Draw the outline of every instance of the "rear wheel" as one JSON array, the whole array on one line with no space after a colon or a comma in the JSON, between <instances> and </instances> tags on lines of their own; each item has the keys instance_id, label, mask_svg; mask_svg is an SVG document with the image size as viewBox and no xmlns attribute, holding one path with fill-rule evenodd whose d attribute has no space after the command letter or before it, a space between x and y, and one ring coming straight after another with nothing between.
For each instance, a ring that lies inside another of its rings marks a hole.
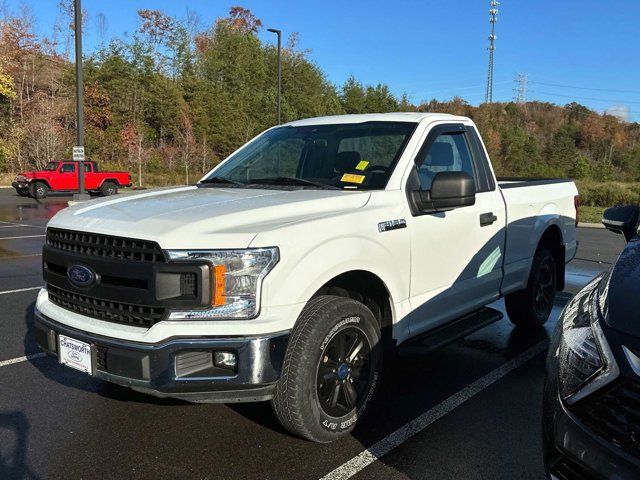
<instances>
[{"instance_id":1,"label":"rear wheel","mask_svg":"<svg viewBox=\"0 0 640 480\"><path fill-rule=\"evenodd\" d=\"M48 193L49 189L45 183L41 182L32 182L29 187L29 192L30 196L36 199L42 199L46 197Z\"/></svg>"},{"instance_id":2,"label":"rear wheel","mask_svg":"<svg viewBox=\"0 0 640 480\"><path fill-rule=\"evenodd\" d=\"M373 314L364 304L348 298L326 295L311 299L303 310L290 337L281 376L277 384L272 406L281 424L291 432L312 441L326 443L348 434L365 412L379 382L382 360L379 324Z\"/></svg>"},{"instance_id":3,"label":"rear wheel","mask_svg":"<svg viewBox=\"0 0 640 480\"><path fill-rule=\"evenodd\" d=\"M535 254L527 285L524 290L510 294L505 297L505 304L508 315L513 324L524 326L541 326L547 321L552 309L556 291L556 262L550 251L545 248L541 248Z\"/></svg>"},{"instance_id":4,"label":"rear wheel","mask_svg":"<svg viewBox=\"0 0 640 480\"><path fill-rule=\"evenodd\" d=\"M109 196L114 195L118 193L118 187L115 183L110 181L105 181L100 188L101 195L104 196Z\"/></svg>"}]
</instances>

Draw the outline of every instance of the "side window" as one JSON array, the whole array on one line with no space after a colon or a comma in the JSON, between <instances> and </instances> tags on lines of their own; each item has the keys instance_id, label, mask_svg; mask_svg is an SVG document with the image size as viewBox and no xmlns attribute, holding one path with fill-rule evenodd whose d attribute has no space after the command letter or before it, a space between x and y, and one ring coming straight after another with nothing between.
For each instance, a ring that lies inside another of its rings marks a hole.
<instances>
[{"instance_id":1,"label":"side window","mask_svg":"<svg viewBox=\"0 0 640 480\"><path fill-rule=\"evenodd\" d=\"M420 184L422 190L429 190L434 177L438 172L461 171L468 173L472 178L476 178L474 170L472 157L466 140L463 132L459 133L446 133L439 135L427 151L421 153L417 159L418 173Z\"/></svg>"},{"instance_id":2,"label":"side window","mask_svg":"<svg viewBox=\"0 0 640 480\"><path fill-rule=\"evenodd\" d=\"M75 164L68 163L63 165L60 171L60 173L74 173L75 171Z\"/></svg>"},{"instance_id":3,"label":"side window","mask_svg":"<svg viewBox=\"0 0 640 480\"><path fill-rule=\"evenodd\" d=\"M93 172L93 165L90 163L85 163L84 166L85 172Z\"/></svg>"}]
</instances>

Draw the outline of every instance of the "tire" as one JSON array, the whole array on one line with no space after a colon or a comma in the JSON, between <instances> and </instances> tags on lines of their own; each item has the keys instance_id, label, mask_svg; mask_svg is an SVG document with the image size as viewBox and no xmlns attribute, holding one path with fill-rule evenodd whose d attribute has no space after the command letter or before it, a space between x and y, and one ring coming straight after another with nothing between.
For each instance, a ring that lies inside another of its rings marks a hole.
<instances>
[{"instance_id":1,"label":"tire","mask_svg":"<svg viewBox=\"0 0 640 480\"><path fill-rule=\"evenodd\" d=\"M28 188L16 188L16 191L19 196L23 197L27 197L29 196L29 192Z\"/></svg>"},{"instance_id":2,"label":"tire","mask_svg":"<svg viewBox=\"0 0 640 480\"><path fill-rule=\"evenodd\" d=\"M556 273L557 269L555 260L550 251L545 248L539 248L535 255L527 284L524 290L510 294L505 297L505 305L510 320L514 325L531 327L541 326L547 321L552 310L556 292L556 284L557 280Z\"/></svg>"},{"instance_id":3,"label":"tire","mask_svg":"<svg viewBox=\"0 0 640 480\"><path fill-rule=\"evenodd\" d=\"M327 443L347 435L364 415L380 381L382 361L382 349L380 329L377 321L371 310L361 303L348 298L326 295L312 298L304 308L290 336L280 379L277 383L271 405L280 423L293 434L315 442Z\"/></svg>"},{"instance_id":4,"label":"tire","mask_svg":"<svg viewBox=\"0 0 640 480\"><path fill-rule=\"evenodd\" d=\"M116 183L109 181L105 181L100 187L100 192L102 196L109 196L114 195L118 193L118 187Z\"/></svg>"},{"instance_id":5,"label":"tire","mask_svg":"<svg viewBox=\"0 0 640 480\"><path fill-rule=\"evenodd\" d=\"M29 185L29 195L36 199L42 199L46 197L48 193L49 188L45 183L36 181Z\"/></svg>"}]
</instances>

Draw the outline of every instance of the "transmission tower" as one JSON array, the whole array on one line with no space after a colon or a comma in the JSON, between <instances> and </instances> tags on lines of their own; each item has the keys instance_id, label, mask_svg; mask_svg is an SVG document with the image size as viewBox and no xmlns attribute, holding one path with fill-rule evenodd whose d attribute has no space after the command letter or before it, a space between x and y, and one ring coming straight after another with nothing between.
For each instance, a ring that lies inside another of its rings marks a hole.
<instances>
[{"instance_id":1,"label":"transmission tower","mask_svg":"<svg viewBox=\"0 0 640 480\"><path fill-rule=\"evenodd\" d=\"M485 102L488 103L492 103L493 87L494 54L495 46L494 44L496 39L495 30L495 24L497 20L499 2L496 0L490 0L490 7L489 11L490 15L491 32L488 38L489 40L489 61Z\"/></svg>"},{"instance_id":2,"label":"transmission tower","mask_svg":"<svg viewBox=\"0 0 640 480\"><path fill-rule=\"evenodd\" d=\"M515 101L518 103L526 103L526 95L528 78L527 74L518 73L516 77L517 88L515 90L516 94Z\"/></svg>"}]
</instances>

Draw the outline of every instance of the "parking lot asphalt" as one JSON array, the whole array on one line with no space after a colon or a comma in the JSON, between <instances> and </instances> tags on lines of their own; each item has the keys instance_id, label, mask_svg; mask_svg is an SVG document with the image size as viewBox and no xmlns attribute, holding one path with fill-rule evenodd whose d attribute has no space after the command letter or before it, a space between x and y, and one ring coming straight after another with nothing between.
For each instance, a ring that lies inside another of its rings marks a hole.
<instances>
[{"instance_id":1,"label":"parking lot asphalt","mask_svg":"<svg viewBox=\"0 0 640 480\"><path fill-rule=\"evenodd\" d=\"M524 331L514 328L506 318L433 353L417 357L394 357L385 364L380 390L368 416L351 436L328 445L319 445L295 438L281 429L266 403L230 405L189 403L146 396L93 378L59 365L55 359L41 356L31 334L33 304L41 282L41 250L47 220L65 205L69 197L56 196L40 201L17 196L13 190L1 189L0 202L0 479L99 478L217 478L281 478L480 479L545 478L541 455L541 396L546 346L561 309L569 297L597 273L606 270L624 246L622 238L602 229L579 228L580 249L577 258L567 266L567 294L559 295L551 319L540 330ZM503 310L502 301L492 306Z\"/></svg>"}]
</instances>

